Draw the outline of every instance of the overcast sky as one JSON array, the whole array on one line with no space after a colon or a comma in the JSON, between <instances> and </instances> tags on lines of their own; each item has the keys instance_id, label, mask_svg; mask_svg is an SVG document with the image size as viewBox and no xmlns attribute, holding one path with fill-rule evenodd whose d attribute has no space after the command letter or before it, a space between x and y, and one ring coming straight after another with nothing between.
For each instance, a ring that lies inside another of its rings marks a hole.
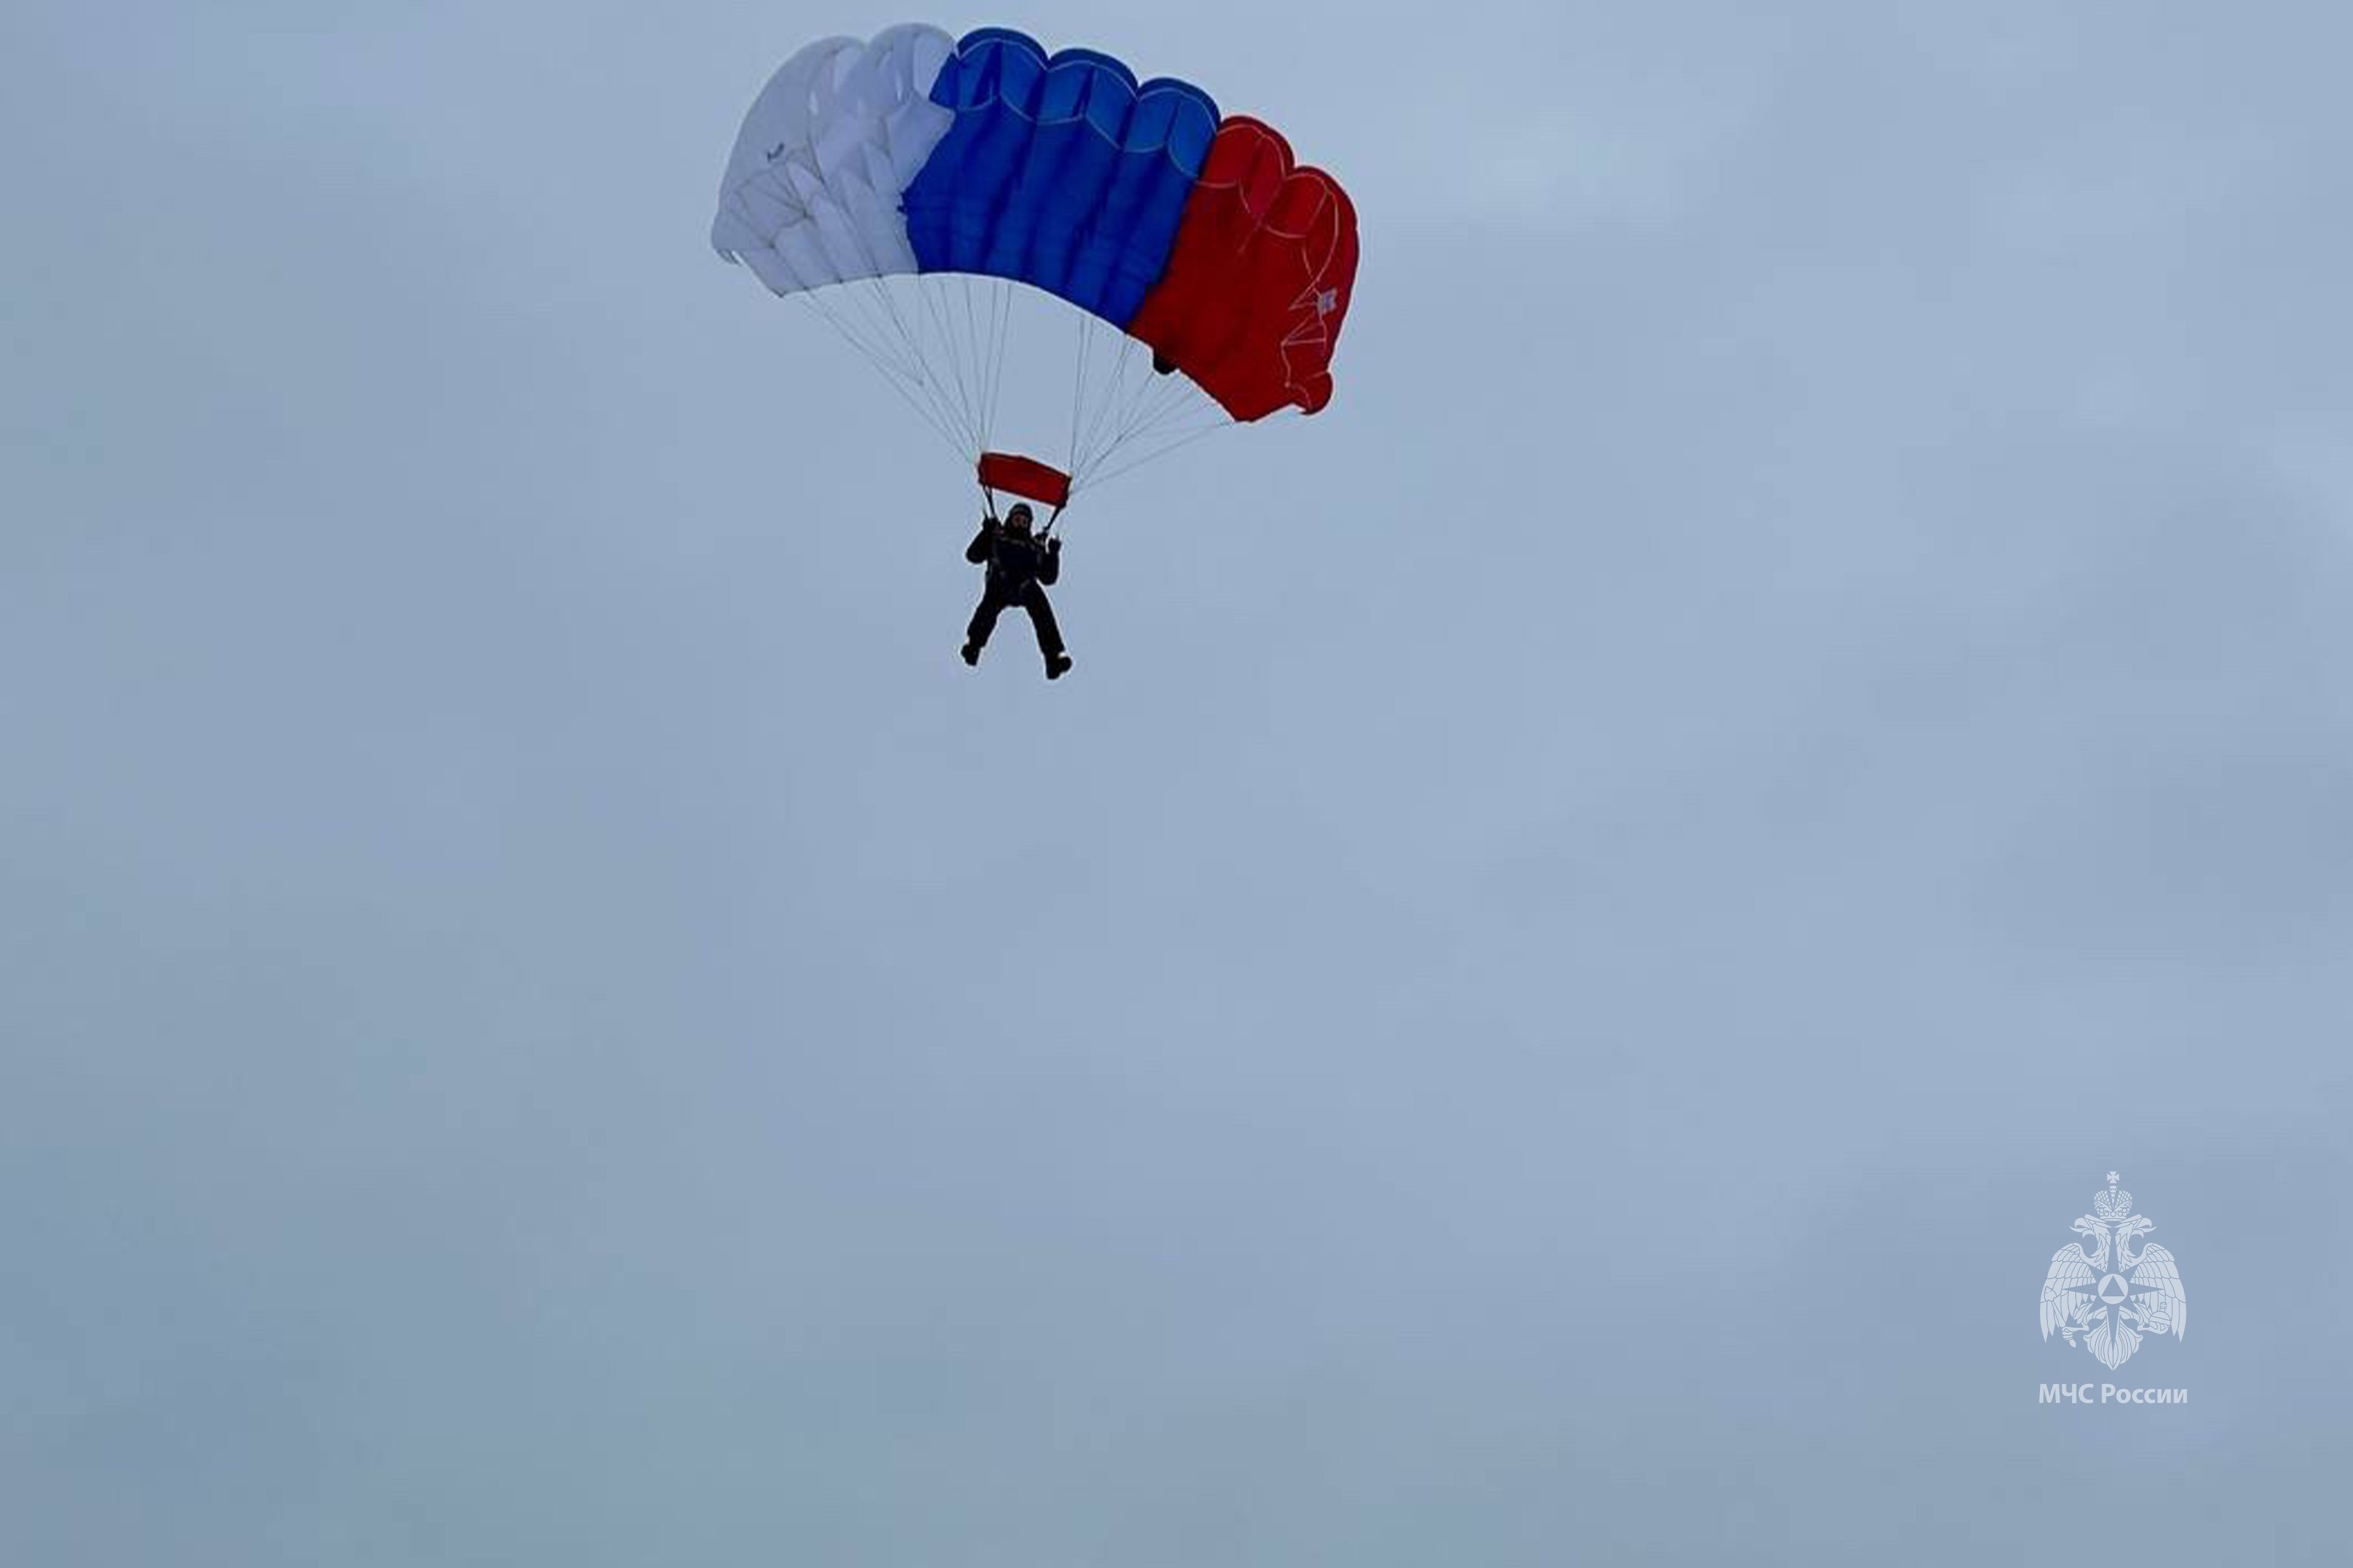
<instances>
[{"instance_id":1,"label":"overcast sky","mask_svg":"<svg viewBox=\"0 0 2353 1568\"><path fill-rule=\"evenodd\" d=\"M1098 46L1273 121L1355 194L1365 258L1326 413L1190 447L1074 513L1059 603L1079 668L1050 687L1012 623L977 672L955 658L972 597L969 481L851 353L706 247L714 182L751 95L802 42L902 19L859 5L33 5L0 18L0 1559L45 1568L720 1564L1152 1568L1780 1563L2342 1563L2352 1369L2343 1324L2353 957L2353 120L2342 88L2353 23L2326 5L1450 4L1410 26L1367 5L1065 5L929 19ZM2113 1168L2179 1261L2196 1321L2112 1373L2035 1326L2044 1268ZM2187 1408L2041 1407L2039 1384L2189 1388Z\"/></svg>"}]
</instances>

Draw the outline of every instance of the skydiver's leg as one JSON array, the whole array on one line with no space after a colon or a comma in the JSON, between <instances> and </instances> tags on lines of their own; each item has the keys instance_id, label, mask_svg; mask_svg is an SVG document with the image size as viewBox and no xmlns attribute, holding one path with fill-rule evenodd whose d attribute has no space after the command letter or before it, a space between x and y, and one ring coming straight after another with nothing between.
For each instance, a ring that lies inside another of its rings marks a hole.
<instances>
[{"instance_id":1,"label":"skydiver's leg","mask_svg":"<svg viewBox=\"0 0 2353 1568\"><path fill-rule=\"evenodd\" d=\"M1043 587L1033 581L1025 587L1021 601L1031 618L1040 653L1050 666L1060 659L1066 651L1054 613Z\"/></svg>"},{"instance_id":2,"label":"skydiver's leg","mask_svg":"<svg viewBox=\"0 0 2353 1568\"><path fill-rule=\"evenodd\" d=\"M1000 614L1009 601L997 594L993 585L986 590L967 626L966 646L976 651L987 645Z\"/></svg>"},{"instance_id":3,"label":"skydiver's leg","mask_svg":"<svg viewBox=\"0 0 2353 1568\"><path fill-rule=\"evenodd\" d=\"M1019 600L1031 617L1048 679L1057 679L1070 668L1072 662L1065 648L1050 601L1041 585L1032 581L1026 587Z\"/></svg>"}]
</instances>

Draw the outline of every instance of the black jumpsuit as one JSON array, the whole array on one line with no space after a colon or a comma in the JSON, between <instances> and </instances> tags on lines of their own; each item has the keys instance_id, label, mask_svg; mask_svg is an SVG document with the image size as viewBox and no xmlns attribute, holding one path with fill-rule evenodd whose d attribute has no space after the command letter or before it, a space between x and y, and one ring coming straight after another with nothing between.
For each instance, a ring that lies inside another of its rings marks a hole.
<instances>
[{"instance_id":1,"label":"black jumpsuit","mask_svg":"<svg viewBox=\"0 0 2353 1568\"><path fill-rule=\"evenodd\" d=\"M1031 618L1040 652L1050 666L1064 654L1064 645L1043 586L1054 584L1059 578L1059 538L1041 543L1032 536L1013 534L994 519L987 519L965 552L968 562L987 566L984 593L967 628L967 642L976 648L985 647L1003 609L1014 606L1024 608Z\"/></svg>"}]
</instances>

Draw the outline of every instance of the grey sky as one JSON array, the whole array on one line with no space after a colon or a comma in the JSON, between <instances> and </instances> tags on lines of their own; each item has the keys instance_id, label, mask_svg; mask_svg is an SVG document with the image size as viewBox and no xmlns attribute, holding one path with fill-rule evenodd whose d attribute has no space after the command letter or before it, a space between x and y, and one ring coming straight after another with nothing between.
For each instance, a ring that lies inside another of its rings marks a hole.
<instances>
[{"instance_id":1,"label":"grey sky","mask_svg":"<svg viewBox=\"0 0 2353 1568\"><path fill-rule=\"evenodd\" d=\"M1277 123L1356 195L1366 257L1327 415L1191 447L1075 514L1060 604L1080 668L1049 688L1010 626L978 673L958 665L971 494L948 459L840 345L708 253L712 188L744 106L791 48L902 13L748 5L68 7L39 0L0 19L10 178L0 257L0 1560L69 1565L1695 1563L2344 1561L2348 1342L2340 1328L2353 952L2353 272L2347 20L2324 5L1447 5L1412 26L1347 6L1040 7L991 16L1194 79ZM2181 1262L2198 1331L2106 1373L2033 1328L2043 1267L2112 1167ZM2189 1387L2186 1409L2038 1408L2040 1382Z\"/></svg>"}]
</instances>

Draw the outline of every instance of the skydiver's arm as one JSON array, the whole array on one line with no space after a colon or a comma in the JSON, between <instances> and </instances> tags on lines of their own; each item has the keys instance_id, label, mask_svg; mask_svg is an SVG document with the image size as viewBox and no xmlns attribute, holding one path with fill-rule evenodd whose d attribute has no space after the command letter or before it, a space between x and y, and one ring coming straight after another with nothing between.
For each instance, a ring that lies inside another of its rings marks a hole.
<instances>
[{"instance_id":1,"label":"skydiver's arm","mask_svg":"<svg viewBox=\"0 0 2353 1568\"><path fill-rule=\"evenodd\" d=\"M1061 542L1058 537L1047 540L1045 551L1039 561L1037 574L1039 584L1050 586L1057 583L1059 577L1060 563L1059 556Z\"/></svg>"},{"instance_id":2,"label":"skydiver's arm","mask_svg":"<svg viewBox=\"0 0 2353 1568\"><path fill-rule=\"evenodd\" d=\"M988 557L992 542L998 526L997 519L990 517L984 519L980 530L968 545L965 554L968 563L977 564L985 563Z\"/></svg>"}]
</instances>

